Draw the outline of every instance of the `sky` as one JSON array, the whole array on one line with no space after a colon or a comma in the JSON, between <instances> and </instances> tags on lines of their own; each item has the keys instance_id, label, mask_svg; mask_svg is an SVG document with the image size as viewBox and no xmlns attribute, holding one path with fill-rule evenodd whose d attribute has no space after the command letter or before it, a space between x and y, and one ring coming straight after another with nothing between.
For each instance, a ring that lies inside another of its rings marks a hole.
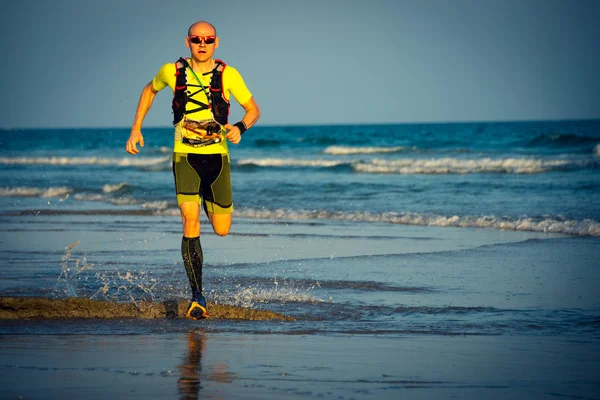
<instances>
[{"instance_id":1,"label":"sky","mask_svg":"<svg viewBox=\"0 0 600 400\"><path fill-rule=\"evenodd\" d=\"M216 26L221 45L214 55L239 70L262 111L260 125L363 124L433 122L586 119L600 119L600 1L592 0L361 0L221 0L217 1L95 0L19 0L3 6L0 15L0 42L2 46L0 128L81 127L131 127L141 89L152 79L162 65L190 54L183 41L192 22L206 19ZM144 122L144 127L170 126L172 119L170 106L172 93L168 88L158 94ZM233 105L230 120L237 121L243 115L241 106Z\"/></svg>"}]
</instances>

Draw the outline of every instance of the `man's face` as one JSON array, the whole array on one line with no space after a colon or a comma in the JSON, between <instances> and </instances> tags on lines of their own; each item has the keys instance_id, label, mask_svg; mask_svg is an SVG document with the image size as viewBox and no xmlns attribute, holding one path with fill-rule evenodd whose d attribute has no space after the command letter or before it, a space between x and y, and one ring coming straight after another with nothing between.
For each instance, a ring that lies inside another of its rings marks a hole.
<instances>
[{"instance_id":1,"label":"man's face","mask_svg":"<svg viewBox=\"0 0 600 400\"><path fill-rule=\"evenodd\" d=\"M197 61L204 62L209 61L212 57L216 48L218 48L218 38L216 38L214 29L208 24L197 24L190 29L189 35L186 39L186 45L190 50L192 58L196 59ZM210 42L214 39L214 43L205 43Z\"/></svg>"}]
</instances>

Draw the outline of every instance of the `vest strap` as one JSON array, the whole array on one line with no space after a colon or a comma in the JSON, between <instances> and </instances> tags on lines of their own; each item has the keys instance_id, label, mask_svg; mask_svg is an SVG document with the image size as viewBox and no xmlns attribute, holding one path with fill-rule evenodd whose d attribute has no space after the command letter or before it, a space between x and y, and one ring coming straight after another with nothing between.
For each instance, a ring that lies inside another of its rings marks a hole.
<instances>
[{"instance_id":1,"label":"vest strap","mask_svg":"<svg viewBox=\"0 0 600 400\"><path fill-rule=\"evenodd\" d=\"M173 124L175 125L181 121L184 115L208 109L211 110L214 120L223 125L227 124L229 112L229 103L225 98L223 91L223 72L226 66L224 62L215 58L215 67L213 70L210 85L210 91L206 91L200 82L200 86L187 83L187 67L193 72L187 60L182 57L175 63L176 69L176 81L173 101L172 106L174 117ZM191 98L200 92L201 90L207 95L209 104ZM202 89L188 95L187 93L188 87L201 87ZM186 105L189 102L199 107L190 110L186 110Z\"/></svg>"}]
</instances>

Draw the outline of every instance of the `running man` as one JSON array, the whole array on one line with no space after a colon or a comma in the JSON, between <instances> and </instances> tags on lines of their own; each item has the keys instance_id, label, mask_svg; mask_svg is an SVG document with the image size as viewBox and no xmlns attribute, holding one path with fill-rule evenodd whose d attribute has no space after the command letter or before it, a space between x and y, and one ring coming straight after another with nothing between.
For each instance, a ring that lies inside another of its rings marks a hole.
<instances>
[{"instance_id":1,"label":"running man","mask_svg":"<svg viewBox=\"0 0 600 400\"><path fill-rule=\"evenodd\" d=\"M144 140L141 131L143 121L157 93L168 86L173 90L174 138L173 171L178 205L181 213L183 227L182 250L183 261L192 290L192 298L186 315L194 320L208 317L206 302L202 289L202 275L203 255L200 240L200 205L201 203L215 233L220 236L226 236L229 232L232 221L233 204L230 177L230 161L226 139L238 145L244 132L255 124L260 116L260 110L238 71L212 56L220 44L214 26L206 21L199 21L190 26L185 42L191 57L163 65L155 77L144 88L140 97L130 136L126 144L126 151L131 154L139 154L137 144L144 147ZM232 125L228 121L231 94L246 112L242 120Z\"/></svg>"}]
</instances>

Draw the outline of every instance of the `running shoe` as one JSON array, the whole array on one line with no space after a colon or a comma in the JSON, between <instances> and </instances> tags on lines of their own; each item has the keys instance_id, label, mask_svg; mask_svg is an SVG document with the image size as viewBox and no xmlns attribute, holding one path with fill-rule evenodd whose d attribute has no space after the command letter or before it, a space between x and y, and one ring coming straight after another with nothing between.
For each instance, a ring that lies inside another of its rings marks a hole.
<instances>
[{"instance_id":1,"label":"running shoe","mask_svg":"<svg viewBox=\"0 0 600 400\"><path fill-rule=\"evenodd\" d=\"M194 296L188 308L186 315L189 318L196 320L208 318L207 307L205 297L201 294L198 296Z\"/></svg>"}]
</instances>

